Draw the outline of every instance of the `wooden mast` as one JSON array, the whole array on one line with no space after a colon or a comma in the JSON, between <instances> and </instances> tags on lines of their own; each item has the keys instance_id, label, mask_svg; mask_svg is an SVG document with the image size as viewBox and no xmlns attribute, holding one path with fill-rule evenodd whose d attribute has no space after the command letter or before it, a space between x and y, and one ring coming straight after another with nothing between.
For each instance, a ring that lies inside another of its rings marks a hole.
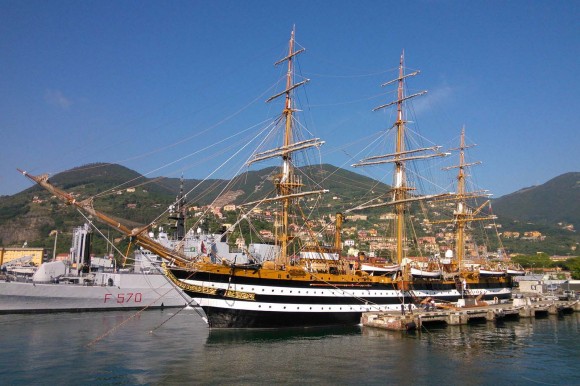
<instances>
[{"instance_id":1,"label":"wooden mast","mask_svg":"<svg viewBox=\"0 0 580 386\"><path fill-rule=\"evenodd\" d=\"M408 195L408 192L415 189L408 186L406 178L405 162L412 160L446 156L450 154L439 152L440 146L405 150L405 131L404 102L410 99L428 93L423 91L405 97L404 80L409 77L417 75L420 71L404 74L404 50L400 57L398 78L385 83L381 87L397 82L397 100L374 108L373 112L393 105L397 105L397 117L393 126L396 130L396 140L394 153L368 157L351 166L356 167L390 163L394 163L394 170L392 194L392 200L385 203L362 205L350 210L357 210L392 205L395 209L396 260L398 264L402 264L406 240L405 223L405 216L407 208L410 202L442 196L444 194L425 196ZM427 154L424 152L432 152Z\"/></svg>"},{"instance_id":2,"label":"wooden mast","mask_svg":"<svg viewBox=\"0 0 580 386\"><path fill-rule=\"evenodd\" d=\"M403 201L395 205L396 219L396 249L397 263L401 265L403 257L403 251L405 236L404 227L405 201L407 194L407 186L406 184L404 164L401 160L402 156L399 154L405 151L404 137L405 133L405 123L403 117L403 109L404 85L403 80L404 50L400 57L399 74L397 92L397 119L395 123L397 130L397 135L395 153L395 170L393 190L394 190L393 197L394 202Z\"/></svg>"},{"instance_id":3,"label":"wooden mast","mask_svg":"<svg viewBox=\"0 0 580 386\"><path fill-rule=\"evenodd\" d=\"M292 143L292 117L293 113L292 104L291 91L293 84L293 63L294 37L295 31L293 28L289 43L286 80L286 88L285 105L283 113L285 117L285 126L283 147L289 147ZM280 264L288 264L289 220L289 211L291 198L286 197L282 199L281 224L281 231L278 236L278 239L281 250L280 259ZM282 156L283 164L283 169L281 178L277 184L277 191L280 196L287 196L293 193L295 186L291 185L294 174L292 167L290 152L284 152Z\"/></svg>"},{"instance_id":4,"label":"wooden mast","mask_svg":"<svg viewBox=\"0 0 580 386\"><path fill-rule=\"evenodd\" d=\"M348 210L346 212L357 210L389 206L394 208L395 221L394 228L396 246L395 250L397 263L403 270L403 280L409 279L410 272L407 265L403 265L407 243L405 216L410 204L415 201L445 197L448 193L428 195L409 194L414 188L409 186L406 177L406 163L410 161L447 156L451 153L439 152L440 146L406 149L405 145L406 137L406 124L404 108L404 103L408 100L426 94L427 90L410 95L405 95L405 79L421 73L417 71L405 74L404 61L404 50L400 57L398 78L380 85L384 87L391 84L397 83L397 100L374 108L373 112L393 105L397 105L397 116L392 128L396 129L395 149L393 153L368 157L351 166L355 167L368 166L389 163L394 164L394 170L391 202L367 203Z\"/></svg>"},{"instance_id":5,"label":"wooden mast","mask_svg":"<svg viewBox=\"0 0 580 386\"><path fill-rule=\"evenodd\" d=\"M467 145L465 141L465 127L463 127L461 133L460 140L460 144L458 148L450 149L451 151L455 150L459 150L459 164L452 166L443 168L443 170L458 169L457 178L457 192L446 197L445 200L449 199L458 201L456 207L453 213L453 219L448 220L430 221L431 224L451 223L456 224L455 245L455 251L458 268L462 268L465 257L465 236L467 223L474 221L494 220L496 216L487 216L477 217L480 212L490 201L486 201L478 207L473 210L468 204L468 200L476 198L490 196L480 192L468 192L466 186L467 168L476 165L481 164L481 161L467 163L465 159L465 150L472 147L476 146L475 144Z\"/></svg>"},{"instance_id":6,"label":"wooden mast","mask_svg":"<svg viewBox=\"0 0 580 386\"><path fill-rule=\"evenodd\" d=\"M457 194L459 199L456 211L457 224L456 241L456 249L458 266L462 267L465 251L465 245L464 234L466 222L465 221L466 214L465 179L465 151L466 147L465 142L465 128L462 127L459 151L459 163L457 179Z\"/></svg>"},{"instance_id":7,"label":"wooden mast","mask_svg":"<svg viewBox=\"0 0 580 386\"><path fill-rule=\"evenodd\" d=\"M292 29L287 56L274 64L277 65L287 61L286 86L285 90L269 98L267 103L285 94L285 100L283 112L284 120L284 131L282 147L255 154L250 163L277 156L282 157L282 170L275 180L277 197L271 200L281 201L281 210L278 217L276 231L276 244L280 246L280 254L277 260L279 265L289 264L289 244L291 240L289 227L290 207L293 201L304 195L325 193L327 190L321 190L309 192L300 192L303 185L300 176L295 175L292 157L293 152L311 147L317 147L325 143L317 138L298 142L294 142L293 123L293 114L296 110L294 109L292 95L293 90L309 81L309 78L294 84L294 57L304 51L303 48L295 51L295 30ZM269 198L261 201L268 202Z\"/></svg>"}]
</instances>

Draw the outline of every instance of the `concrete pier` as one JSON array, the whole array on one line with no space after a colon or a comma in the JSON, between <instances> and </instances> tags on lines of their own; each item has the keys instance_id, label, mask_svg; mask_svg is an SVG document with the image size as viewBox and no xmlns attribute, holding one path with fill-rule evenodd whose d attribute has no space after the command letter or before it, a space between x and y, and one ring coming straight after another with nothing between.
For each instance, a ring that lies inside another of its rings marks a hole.
<instances>
[{"instance_id":1,"label":"concrete pier","mask_svg":"<svg viewBox=\"0 0 580 386\"><path fill-rule=\"evenodd\" d=\"M432 323L443 323L449 325L464 325L473 320L478 320L494 321L506 318L530 318L542 315L555 315L564 312L580 312L580 301L539 300L533 301L529 298L516 299L511 303L487 305L479 307L451 308L424 311L420 309L415 309L412 314L407 313L403 315L395 312L369 312L362 315L361 321L363 326L400 331L419 329L425 324Z\"/></svg>"}]
</instances>

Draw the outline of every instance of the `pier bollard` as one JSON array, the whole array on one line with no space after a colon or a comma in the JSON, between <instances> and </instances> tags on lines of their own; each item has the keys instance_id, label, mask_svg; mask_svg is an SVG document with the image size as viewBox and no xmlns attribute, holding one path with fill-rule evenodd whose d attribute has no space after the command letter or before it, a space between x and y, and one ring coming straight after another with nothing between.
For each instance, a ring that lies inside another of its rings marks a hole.
<instances>
[{"instance_id":1,"label":"pier bollard","mask_svg":"<svg viewBox=\"0 0 580 386\"><path fill-rule=\"evenodd\" d=\"M505 312L501 309L491 309L487 311L486 316L486 320L489 321L493 321L504 318L505 316Z\"/></svg>"},{"instance_id":2,"label":"pier bollard","mask_svg":"<svg viewBox=\"0 0 580 386\"><path fill-rule=\"evenodd\" d=\"M467 314L463 313L450 313L447 319L448 319L447 323L450 325L463 325L468 323L469 318Z\"/></svg>"},{"instance_id":3,"label":"pier bollard","mask_svg":"<svg viewBox=\"0 0 580 386\"><path fill-rule=\"evenodd\" d=\"M486 312L486 320L489 321L494 321L496 319L496 315L494 310L491 309Z\"/></svg>"}]
</instances>

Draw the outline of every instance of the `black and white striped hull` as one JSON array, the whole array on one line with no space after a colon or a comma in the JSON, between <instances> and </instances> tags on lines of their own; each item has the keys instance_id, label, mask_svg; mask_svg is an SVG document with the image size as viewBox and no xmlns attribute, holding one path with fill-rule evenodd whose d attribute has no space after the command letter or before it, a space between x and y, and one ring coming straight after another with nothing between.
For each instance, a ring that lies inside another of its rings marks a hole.
<instances>
[{"instance_id":1,"label":"black and white striped hull","mask_svg":"<svg viewBox=\"0 0 580 386\"><path fill-rule=\"evenodd\" d=\"M383 311L400 311L402 304L408 305L418 298L432 297L440 301L456 301L463 296L454 286L429 283L414 286L413 291L401 291L393 288L392 284L371 283L357 284L334 283L288 280L272 280L224 275L211 275L211 280L202 273L188 276L174 272L186 293L196 301L205 311L211 328L268 328L337 325L354 325L359 323L362 312ZM470 289L469 295L483 295L484 299L505 299L511 297L511 288L488 285L478 288ZM241 299L245 295L252 299Z\"/></svg>"}]
</instances>

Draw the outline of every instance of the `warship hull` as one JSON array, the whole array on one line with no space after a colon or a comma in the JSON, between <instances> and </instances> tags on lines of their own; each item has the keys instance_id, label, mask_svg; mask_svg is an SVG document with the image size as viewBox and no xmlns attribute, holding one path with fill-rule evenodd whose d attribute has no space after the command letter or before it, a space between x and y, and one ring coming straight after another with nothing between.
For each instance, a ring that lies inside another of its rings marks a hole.
<instances>
[{"instance_id":1,"label":"warship hull","mask_svg":"<svg viewBox=\"0 0 580 386\"><path fill-rule=\"evenodd\" d=\"M191 301L187 296L177 289L161 274L101 273L96 276L92 285L70 284L65 283L51 284L43 284L30 282L0 281L0 314L13 313L37 313L130 310L149 308L183 307Z\"/></svg>"}]
</instances>

